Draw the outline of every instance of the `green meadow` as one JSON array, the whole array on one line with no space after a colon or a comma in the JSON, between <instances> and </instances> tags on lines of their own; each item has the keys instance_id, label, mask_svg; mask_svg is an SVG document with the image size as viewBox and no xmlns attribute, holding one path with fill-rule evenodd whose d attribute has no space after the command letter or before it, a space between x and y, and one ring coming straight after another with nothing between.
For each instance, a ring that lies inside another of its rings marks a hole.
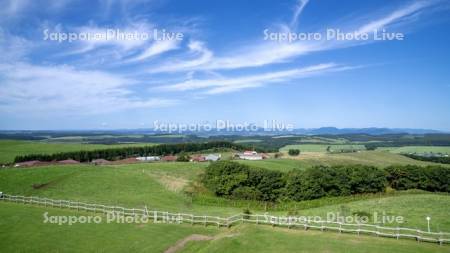
<instances>
[{"instance_id":1,"label":"green meadow","mask_svg":"<svg viewBox=\"0 0 450 253\"><path fill-rule=\"evenodd\" d=\"M404 146L402 147L382 147L377 149L377 150L388 151L394 153L435 153L450 154L450 146Z\"/></svg>"},{"instance_id":2,"label":"green meadow","mask_svg":"<svg viewBox=\"0 0 450 253\"><path fill-rule=\"evenodd\" d=\"M6 140L0 140L0 163L9 163L13 162L15 157L20 155L31 154L50 154L60 152L65 152L85 150L90 150L105 149L128 146L134 146L155 145L150 143L122 144L116 144L110 145L98 144L76 143L52 143L46 142L28 141Z\"/></svg>"},{"instance_id":3,"label":"green meadow","mask_svg":"<svg viewBox=\"0 0 450 253\"><path fill-rule=\"evenodd\" d=\"M412 240L401 240L329 232L311 231L245 224L239 224L228 229L209 226L177 224L77 224L70 226L43 223L43 213L48 211L50 215L82 215L87 213L70 210L12 203L0 202L0 248L2 252L90 252L95 251L116 252L163 252L184 238L195 235L209 236L211 240L201 241L188 241L178 252L450 252L450 247L429 243L418 243ZM243 200L241 205L234 205L230 202L204 203L188 196L186 190L197 186L197 180L208 163L157 162L123 165L113 165L97 166L85 164L73 165L57 165L23 168L6 168L0 170L0 191L7 194L43 197L138 208L146 207L150 210L155 210L227 217L241 212L248 207L252 213L265 213L265 209L253 207L250 202ZM430 230L450 232L450 222L447 216L450 212L450 195L419 191L403 192L365 196L333 198L299 202L292 208L267 212L274 215L320 216L324 218L331 212L346 216L367 214L371 223L388 226L398 226L427 230L426 216L431 216ZM417 161L395 153L377 150L337 154L313 151L311 155L302 154L298 157L255 161L238 161L252 166L284 171L322 165L363 164L383 167L394 164L407 164L428 165L433 163ZM1 141L0 149L9 151L0 155L8 160L16 154L36 153L101 148L113 146L107 145L77 144L66 144L14 141ZM386 224L372 216L375 212L380 215L404 217L402 223ZM212 199L217 198L200 189L199 195ZM328 145L314 145L310 150L320 150L316 146L326 147ZM226 152L226 158L231 157L231 152ZM11 149L5 149L10 144Z\"/></svg>"},{"instance_id":4,"label":"green meadow","mask_svg":"<svg viewBox=\"0 0 450 253\"><path fill-rule=\"evenodd\" d=\"M200 202L194 201L182 191L191 184L203 170L207 163L148 163L143 164L108 166L74 165L54 166L20 169L8 169L0 170L0 188L3 193L30 196L36 196L112 205L141 208L145 206L150 210L158 210L176 212L185 212L203 215L211 215L228 216L242 212L243 208L216 204L204 205ZM334 205L328 205L322 203L320 207L310 209L290 210L297 211L302 215L317 215L322 216L328 212L341 212L346 209L350 214L362 212L368 213L384 211L391 215L400 215L406 218L405 226L424 229L424 218L428 215L432 216L435 230L450 231L450 223L444 214L450 213L450 195L424 193L401 194L397 196L387 195L376 196L369 199L357 199L340 204L330 201ZM280 215L287 215L288 211L271 212ZM252 211L261 213L265 211L260 209Z\"/></svg>"},{"instance_id":5,"label":"green meadow","mask_svg":"<svg viewBox=\"0 0 450 253\"><path fill-rule=\"evenodd\" d=\"M287 145L280 149L281 152L286 152L290 149L298 149L302 152L327 152L327 148L330 147L330 151L349 150L365 150L365 149L364 145L356 144L298 144L296 145Z\"/></svg>"}]
</instances>

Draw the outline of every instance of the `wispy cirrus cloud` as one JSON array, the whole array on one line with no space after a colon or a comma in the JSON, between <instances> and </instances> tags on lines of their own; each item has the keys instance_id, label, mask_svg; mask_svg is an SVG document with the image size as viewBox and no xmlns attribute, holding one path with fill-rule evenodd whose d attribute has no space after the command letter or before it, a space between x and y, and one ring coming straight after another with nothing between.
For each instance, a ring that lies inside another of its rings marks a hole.
<instances>
[{"instance_id":1,"label":"wispy cirrus cloud","mask_svg":"<svg viewBox=\"0 0 450 253\"><path fill-rule=\"evenodd\" d=\"M289 43L263 40L263 32L259 38L243 38L239 47L233 46L219 50L202 32L190 33L190 24L171 22L167 20L154 20L142 12L134 17L120 17L119 27L91 20L64 27L58 22L52 23L56 32L97 33L116 28L125 32L152 33L153 29L169 24L166 28L174 27L186 31L186 39L182 41L124 40L109 39L85 40L63 45L55 44L52 56L34 61L25 59L32 46L27 39L16 36L9 36L0 41L2 56L0 68L0 98L2 102L0 110L21 112L41 110L54 111L65 111L69 113L100 113L139 108L152 108L177 105L179 101L171 98L176 91L183 91L206 95L234 92L339 71L349 70L356 67L343 64L323 63L300 64L306 67L299 68L295 61L304 56L319 52L361 45L374 42L373 40L360 42L336 41L301 41ZM415 1L381 13L361 15L363 19L348 20L342 30L362 33L389 27L395 25L407 25L416 17L440 3L440 1ZM276 23L274 32L299 32L299 20L311 2L307 0L295 0L290 17L283 23ZM139 94L133 91L133 85L137 83L150 85L149 79L155 83L168 83L155 89L170 98L161 98L159 94ZM7 1L6 14L14 15L30 8L26 0ZM127 10L136 9L127 7L132 2L125 0L119 3L111 1L103 1L101 8L106 14L119 4ZM193 78L198 75L215 74L211 77ZM266 69L274 65L278 71ZM35 45L43 43L34 41ZM182 80L173 84L174 80ZM55 60L53 65L48 64ZM246 73L249 68L252 72Z\"/></svg>"},{"instance_id":2,"label":"wispy cirrus cloud","mask_svg":"<svg viewBox=\"0 0 450 253\"><path fill-rule=\"evenodd\" d=\"M227 78L225 77L210 79L193 79L178 83L158 87L158 89L168 91L174 91L203 90L203 94L217 94L231 92L251 88L259 87L267 84L284 82L285 81L297 79L323 74L334 71L340 71L347 70L351 67L345 66L341 66L334 63L326 63L299 68L280 71L267 72L258 74Z\"/></svg>"},{"instance_id":3,"label":"wispy cirrus cloud","mask_svg":"<svg viewBox=\"0 0 450 253\"><path fill-rule=\"evenodd\" d=\"M200 68L205 64L210 62L213 58L213 54L206 46L204 42L195 40L189 42L188 47L188 59L180 60L173 59L157 67L153 68L148 71L151 73L172 72L195 70Z\"/></svg>"},{"instance_id":4,"label":"wispy cirrus cloud","mask_svg":"<svg viewBox=\"0 0 450 253\"><path fill-rule=\"evenodd\" d=\"M194 62L197 64L172 64L172 62L167 62L159 63L157 68L151 68L150 73L161 72L179 72L190 71L240 69L243 68L255 68L268 65L288 62L301 56L313 53L347 47L350 47L375 42L374 40L362 41L354 41L322 40L316 41L312 40L291 42L261 41L260 37L259 42L249 41L248 45L240 48L229 50L220 54L214 54L209 50L208 57L199 57L203 60ZM376 17L369 17L368 23L361 23L357 24L353 23L348 27L342 27L341 29L347 32L362 33L367 33L382 29L403 22L405 25L412 15L417 15L426 11L428 7L438 4L440 1L420 1L410 3L402 6ZM287 24L280 24L276 25L282 29L274 32L296 32L296 25L301 14L308 2L307 0L299 0L295 6L291 21ZM319 33L325 33L325 31L316 31Z\"/></svg>"},{"instance_id":5,"label":"wispy cirrus cloud","mask_svg":"<svg viewBox=\"0 0 450 253\"><path fill-rule=\"evenodd\" d=\"M81 71L69 66L37 66L24 63L16 63L14 64L0 64L0 76L2 80L0 87L0 110L7 113L35 113L44 112L50 115L62 113L70 115L83 115L103 113L131 109L164 107L177 104L178 100L155 97L138 97L131 87L138 81L101 71Z\"/></svg>"},{"instance_id":6,"label":"wispy cirrus cloud","mask_svg":"<svg viewBox=\"0 0 450 253\"><path fill-rule=\"evenodd\" d=\"M142 61L147 60L156 56L172 50L178 49L179 47L180 41L174 40L166 40L162 41L158 41L154 42L146 49L142 52L137 55L125 60L126 63L134 62L138 62Z\"/></svg>"},{"instance_id":7,"label":"wispy cirrus cloud","mask_svg":"<svg viewBox=\"0 0 450 253\"><path fill-rule=\"evenodd\" d=\"M308 4L309 0L298 0L295 6L294 11L291 22L290 21L290 26L293 30L294 29L298 26L298 20L303 10L306 6Z\"/></svg>"}]
</instances>

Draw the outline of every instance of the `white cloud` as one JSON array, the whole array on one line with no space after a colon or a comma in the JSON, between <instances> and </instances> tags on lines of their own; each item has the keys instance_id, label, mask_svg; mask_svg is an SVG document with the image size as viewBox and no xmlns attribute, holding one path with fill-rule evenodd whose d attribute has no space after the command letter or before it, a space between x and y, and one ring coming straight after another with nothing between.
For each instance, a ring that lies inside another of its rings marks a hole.
<instances>
[{"instance_id":1,"label":"white cloud","mask_svg":"<svg viewBox=\"0 0 450 253\"><path fill-rule=\"evenodd\" d=\"M198 80L194 79L174 84L159 87L159 89L169 91L185 91L190 90L205 89L204 94L216 94L242 90L242 89L258 87L270 83L277 83L289 80L308 77L314 75L323 74L332 71L346 70L350 67L340 66L333 63L327 63L325 64L321 64L300 68L259 74L227 78L223 77L218 79L206 79Z\"/></svg>"},{"instance_id":2,"label":"white cloud","mask_svg":"<svg viewBox=\"0 0 450 253\"><path fill-rule=\"evenodd\" d=\"M291 28L295 29L298 25L298 20L300 16L300 15L307 4L308 4L309 0L298 0L296 5L295 8L294 12L290 25Z\"/></svg>"},{"instance_id":3,"label":"white cloud","mask_svg":"<svg viewBox=\"0 0 450 253\"><path fill-rule=\"evenodd\" d=\"M165 72L174 72L190 70L195 69L205 64L210 62L213 58L213 53L207 48L203 42L193 40L188 45L189 52L188 53L188 57L194 59L187 59L179 61L175 60L171 60L161 64L157 64L160 66L153 68L148 72L152 73Z\"/></svg>"},{"instance_id":4,"label":"white cloud","mask_svg":"<svg viewBox=\"0 0 450 253\"><path fill-rule=\"evenodd\" d=\"M0 77L2 81L0 85L0 110L9 113L43 113L51 115L61 113L65 115L81 115L103 113L140 108L151 108L168 106L176 104L177 100L158 98L138 98L130 88L137 81L116 75L98 71L80 71L68 66L51 66L45 67L32 65L24 63L15 64L0 64Z\"/></svg>"},{"instance_id":5,"label":"white cloud","mask_svg":"<svg viewBox=\"0 0 450 253\"><path fill-rule=\"evenodd\" d=\"M367 33L384 28L385 27L403 19L413 14L418 12L431 5L436 1L422 1L414 2L411 4L407 5L392 12L385 16L368 23L360 27L356 32L359 33Z\"/></svg>"},{"instance_id":6,"label":"white cloud","mask_svg":"<svg viewBox=\"0 0 450 253\"><path fill-rule=\"evenodd\" d=\"M178 48L180 43L180 41L176 40L165 40L161 41L157 41L152 44L148 48L138 55L126 60L125 62L129 63L130 62L137 62L149 59L158 55Z\"/></svg>"},{"instance_id":7,"label":"white cloud","mask_svg":"<svg viewBox=\"0 0 450 253\"><path fill-rule=\"evenodd\" d=\"M228 51L220 55L215 56L211 51L204 48L204 53L195 60L177 62L174 59L169 62L163 62L161 66L150 70L151 73L160 72L172 72L195 71L236 69L245 68L252 68L281 63L290 61L300 56L316 52L360 45L374 42L373 40L365 41L352 41L322 40L318 41L312 40L289 43L281 43L272 41L254 42L249 42L246 46ZM343 27L342 30L348 32L371 32L377 29L381 29L406 20L413 14L417 14L423 11L429 6L437 2L433 1L426 2L420 1L403 6L393 11L364 24L351 24L354 28L348 31L348 27ZM278 24L283 30L278 32L296 32L292 29L298 21L300 15L308 2L307 0L299 0L295 8L290 26L283 24Z\"/></svg>"}]
</instances>

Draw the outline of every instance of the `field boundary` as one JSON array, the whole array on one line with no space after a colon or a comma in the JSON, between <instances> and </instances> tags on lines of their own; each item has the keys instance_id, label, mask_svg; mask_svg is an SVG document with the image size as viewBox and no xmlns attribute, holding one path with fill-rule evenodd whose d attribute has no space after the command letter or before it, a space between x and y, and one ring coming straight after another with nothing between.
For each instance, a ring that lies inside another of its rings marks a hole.
<instances>
[{"instance_id":1,"label":"field boundary","mask_svg":"<svg viewBox=\"0 0 450 253\"><path fill-rule=\"evenodd\" d=\"M0 195L0 201L7 201L16 203L33 204L48 207L61 208L105 214L110 214L126 216L144 217L156 223L172 223L179 224L184 223L193 225L200 224L205 226L212 225L219 227L229 227L235 224L246 223L251 223L259 225L267 225L291 228L301 228L305 230L314 229L325 231L336 231L340 233L361 234L373 235L383 237L413 239L419 242L428 242L439 243L440 245L450 243L450 233L442 232L429 232L416 229L399 227L388 227L369 224L357 223L350 223L296 219L296 217L286 217L274 216L263 214L246 214L242 213L227 217L188 214L184 213L174 213L163 211L151 210L136 208L127 208L119 206L111 206L99 204L95 204L66 200L58 200L33 196L23 196L9 195L4 193Z\"/></svg>"}]
</instances>

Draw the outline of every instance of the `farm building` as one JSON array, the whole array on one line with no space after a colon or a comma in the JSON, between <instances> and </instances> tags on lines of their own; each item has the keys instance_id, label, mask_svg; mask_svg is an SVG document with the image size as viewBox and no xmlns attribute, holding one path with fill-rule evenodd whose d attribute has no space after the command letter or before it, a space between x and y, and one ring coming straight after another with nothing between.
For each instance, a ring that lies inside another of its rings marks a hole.
<instances>
[{"instance_id":1,"label":"farm building","mask_svg":"<svg viewBox=\"0 0 450 253\"><path fill-rule=\"evenodd\" d=\"M209 154L207 155L203 158L207 161L216 161L220 160L221 156L221 154Z\"/></svg>"},{"instance_id":2,"label":"farm building","mask_svg":"<svg viewBox=\"0 0 450 253\"><path fill-rule=\"evenodd\" d=\"M146 156L144 157L137 157L136 159L140 161L158 161L162 159L158 156Z\"/></svg>"},{"instance_id":3,"label":"farm building","mask_svg":"<svg viewBox=\"0 0 450 253\"><path fill-rule=\"evenodd\" d=\"M242 153L237 154L237 155L240 159L247 160L261 160L267 158L267 156L262 154L258 154L256 151L245 151Z\"/></svg>"},{"instance_id":4,"label":"farm building","mask_svg":"<svg viewBox=\"0 0 450 253\"><path fill-rule=\"evenodd\" d=\"M169 162L173 162L177 160L177 156L169 155L165 156L164 156L160 159L163 161Z\"/></svg>"},{"instance_id":5,"label":"farm building","mask_svg":"<svg viewBox=\"0 0 450 253\"><path fill-rule=\"evenodd\" d=\"M192 155L190 161L193 162L204 162L206 161L205 156L201 155Z\"/></svg>"},{"instance_id":6,"label":"farm building","mask_svg":"<svg viewBox=\"0 0 450 253\"><path fill-rule=\"evenodd\" d=\"M221 156L220 154L210 154L206 155L195 155L191 156L190 162L199 162L212 161L216 161L220 160Z\"/></svg>"},{"instance_id":7,"label":"farm building","mask_svg":"<svg viewBox=\"0 0 450 253\"><path fill-rule=\"evenodd\" d=\"M56 162L59 164L78 164L81 162L71 159L65 159L67 160L63 160Z\"/></svg>"},{"instance_id":8,"label":"farm building","mask_svg":"<svg viewBox=\"0 0 450 253\"><path fill-rule=\"evenodd\" d=\"M20 162L15 164L14 167L24 167L35 166L41 164L41 162L37 160L31 160L33 161Z\"/></svg>"}]
</instances>

